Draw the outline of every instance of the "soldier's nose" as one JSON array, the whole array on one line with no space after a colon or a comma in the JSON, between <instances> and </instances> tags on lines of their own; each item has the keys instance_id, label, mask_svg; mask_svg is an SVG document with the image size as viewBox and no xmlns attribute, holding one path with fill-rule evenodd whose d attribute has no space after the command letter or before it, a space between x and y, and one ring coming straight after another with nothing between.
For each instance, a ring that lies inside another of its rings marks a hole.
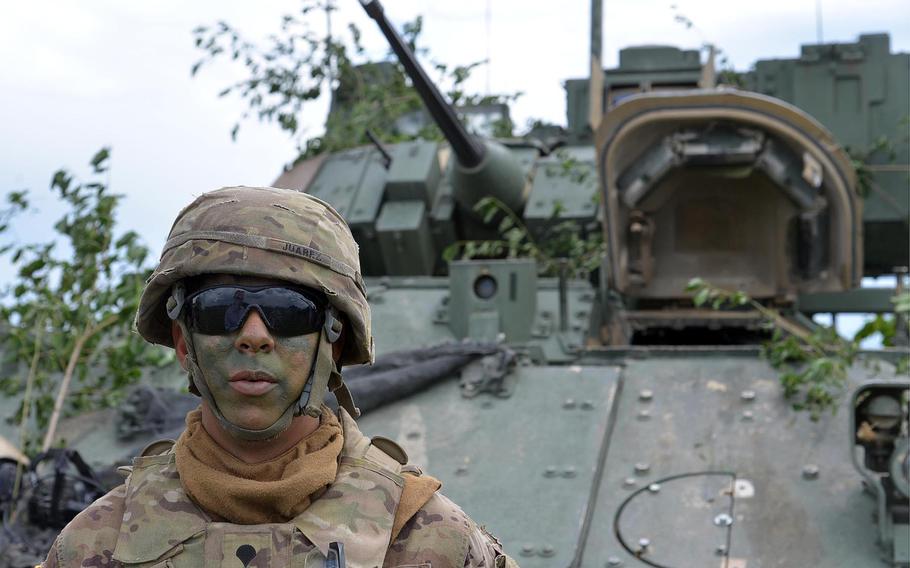
<instances>
[{"instance_id":1,"label":"soldier's nose","mask_svg":"<svg viewBox=\"0 0 910 568\"><path fill-rule=\"evenodd\" d=\"M240 352L251 354L262 352L269 353L274 347L274 339L259 314L255 309L251 309L235 341L235 346Z\"/></svg>"}]
</instances>

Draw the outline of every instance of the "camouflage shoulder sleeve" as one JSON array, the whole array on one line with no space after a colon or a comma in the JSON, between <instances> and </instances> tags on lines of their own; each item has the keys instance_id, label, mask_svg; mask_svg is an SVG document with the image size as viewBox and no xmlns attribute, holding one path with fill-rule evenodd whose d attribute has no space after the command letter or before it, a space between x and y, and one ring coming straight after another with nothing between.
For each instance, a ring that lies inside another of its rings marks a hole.
<instances>
[{"instance_id":1,"label":"camouflage shoulder sleeve","mask_svg":"<svg viewBox=\"0 0 910 568\"><path fill-rule=\"evenodd\" d=\"M61 532L55 540L43 565L44 568L65 568L87 566L105 566L112 565L112 555L117 541L125 505L126 485L120 485L93 503L76 516Z\"/></svg>"},{"instance_id":2,"label":"camouflage shoulder sleeve","mask_svg":"<svg viewBox=\"0 0 910 568\"><path fill-rule=\"evenodd\" d=\"M517 568L517 564L505 555L498 540L468 517L457 505L437 492L404 526L389 548L383 566L389 568L401 566L431 566L435 568Z\"/></svg>"}]
</instances>

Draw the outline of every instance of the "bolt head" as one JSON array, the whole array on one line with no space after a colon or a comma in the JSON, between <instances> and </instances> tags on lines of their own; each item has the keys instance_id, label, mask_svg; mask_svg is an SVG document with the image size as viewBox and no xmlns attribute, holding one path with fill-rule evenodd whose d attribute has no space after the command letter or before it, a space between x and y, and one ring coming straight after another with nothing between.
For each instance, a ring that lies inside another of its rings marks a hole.
<instances>
[{"instance_id":1,"label":"bolt head","mask_svg":"<svg viewBox=\"0 0 910 568\"><path fill-rule=\"evenodd\" d=\"M651 415L650 411L646 410L641 410L638 412L637 419L640 421L646 421L650 420L651 416Z\"/></svg>"},{"instance_id":2,"label":"bolt head","mask_svg":"<svg viewBox=\"0 0 910 568\"><path fill-rule=\"evenodd\" d=\"M539 553L540 557L552 557L555 553L555 549L550 545L544 545L541 549Z\"/></svg>"},{"instance_id":3,"label":"bolt head","mask_svg":"<svg viewBox=\"0 0 910 568\"><path fill-rule=\"evenodd\" d=\"M607 559L606 566L610 568L618 567L622 566L623 562L619 557L612 556Z\"/></svg>"},{"instance_id":4,"label":"bolt head","mask_svg":"<svg viewBox=\"0 0 910 568\"><path fill-rule=\"evenodd\" d=\"M581 408L584 410L592 410L594 407L594 402L591 400L586 400L581 403Z\"/></svg>"},{"instance_id":5,"label":"bolt head","mask_svg":"<svg viewBox=\"0 0 910 568\"><path fill-rule=\"evenodd\" d=\"M636 479L631 477L626 477L623 482L623 486L627 488L631 488L635 486L637 483Z\"/></svg>"},{"instance_id":6,"label":"bolt head","mask_svg":"<svg viewBox=\"0 0 910 568\"><path fill-rule=\"evenodd\" d=\"M544 477L551 478L556 476L557 474L557 470L556 466L549 466L545 469L544 473Z\"/></svg>"},{"instance_id":7,"label":"bolt head","mask_svg":"<svg viewBox=\"0 0 910 568\"><path fill-rule=\"evenodd\" d=\"M649 491L652 493L657 493L659 492L661 488L660 484L657 483L653 483L648 486Z\"/></svg>"},{"instance_id":8,"label":"bolt head","mask_svg":"<svg viewBox=\"0 0 910 568\"><path fill-rule=\"evenodd\" d=\"M643 475L648 473L650 469L650 465L647 463L641 462L643 463L636 463L634 467L635 473L639 475Z\"/></svg>"},{"instance_id":9,"label":"bolt head","mask_svg":"<svg viewBox=\"0 0 910 568\"><path fill-rule=\"evenodd\" d=\"M728 513L722 513L715 516L714 521L714 525L722 527L730 527L733 523L733 519Z\"/></svg>"},{"instance_id":10,"label":"bolt head","mask_svg":"<svg viewBox=\"0 0 910 568\"><path fill-rule=\"evenodd\" d=\"M643 402L647 402L653 400L653 391L649 389L642 389L639 394L639 400Z\"/></svg>"},{"instance_id":11,"label":"bolt head","mask_svg":"<svg viewBox=\"0 0 910 568\"><path fill-rule=\"evenodd\" d=\"M725 556L727 553L727 546L724 544L719 544L715 549L715 554L719 556Z\"/></svg>"},{"instance_id":12,"label":"bolt head","mask_svg":"<svg viewBox=\"0 0 910 568\"><path fill-rule=\"evenodd\" d=\"M535 552L535 548L530 544L526 544L521 547L521 551L520 554L525 557L533 556Z\"/></svg>"},{"instance_id":13,"label":"bolt head","mask_svg":"<svg viewBox=\"0 0 910 568\"><path fill-rule=\"evenodd\" d=\"M802 474L802 478L809 480L813 480L818 478L820 471L818 466L814 464L808 464L803 467Z\"/></svg>"},{"instance_id":14,"label":"bolt head","mask_svg":"<svg viewBox=\"0 0 910 568\"><path fill-rule=\"evenodd\" d=\"M752 411L748 410L742 413L741 420L744 421L750 421L754 420L754 415Z\"/></svg>"},{"instance_id":15,"label":"bolt head","mask_svg":"<svg viewBox=\"0 0 910 568\"><path fill-rule=\"evenodd\" d=\"M742 401L747 402L751 402L755 400L756 396L756 392L753 390L745 390L741 392L740 397Z\"/></svg>"},{"instance_id":16,"label":"bolt head","mask_svg":"<svg viewBox=\"0 0 910 568\"><path fill-rule=\"evenodd\" d=\"M562 407L565 409L573 409L576 407L576 403L574 399L568 398L563 403Z\"/></svg>"},{"instance_id":17,"label":"bolt head","mask_svg":"<svg viewBox=\"0 0 910 568\"><path fill-rule=\"evenodd\" d=\"M644 550L648 548L651 544L649 539L647 538L640 538L638 542L640 549Z\"/></svg>"}]
</instances>

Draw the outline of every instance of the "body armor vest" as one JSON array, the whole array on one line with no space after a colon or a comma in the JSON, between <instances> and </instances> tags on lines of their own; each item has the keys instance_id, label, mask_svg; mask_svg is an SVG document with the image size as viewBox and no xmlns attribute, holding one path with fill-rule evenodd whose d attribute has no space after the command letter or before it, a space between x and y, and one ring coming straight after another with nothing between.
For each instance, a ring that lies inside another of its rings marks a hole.
<instances>
[{"instance_id":1,"label":"body armor vest","mask_svg":"<svg viewBox=\"0 0 910 568\"><path fill-rule=\"evenodd\" d=\"M113 558L126 566L195 567L323 567L332 542L342 542L348 568L369 568L382 566L390 541L394 517L402 494L401 464L374 445L361 433L348 413L341 409L339 413L344 435L344 444L335 481L303 513L286 523L243 525L214 521L187 496L181 485L173 452L136 458L126 487L125 507Z\"/></svg>"}]
</instances>

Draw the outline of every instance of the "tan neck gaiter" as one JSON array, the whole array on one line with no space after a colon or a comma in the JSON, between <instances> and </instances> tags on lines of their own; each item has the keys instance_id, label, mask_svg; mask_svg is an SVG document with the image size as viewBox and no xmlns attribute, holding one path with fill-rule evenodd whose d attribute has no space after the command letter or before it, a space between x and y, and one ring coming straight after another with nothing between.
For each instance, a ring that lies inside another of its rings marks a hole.
<instances>
[{"instance_id":1,"label":"tan neck gaiter","mask_svg":"<svg viewBox=\"0 0 910 568\"><path fill-rule=\"evenodd\" d=\"M207 511L228 522L239 524L283 523L293 519L308 507L336 477L339 456L343 445L342 429L337 417L324 406L319 428L300 441L297 445L274 459L254 464L247 464L226 451L212 439L201 424L201 412L198 408L187 415L186 428L175 444L176 467L183 487L191 499Z\"/></svg>"}]
</instances>

